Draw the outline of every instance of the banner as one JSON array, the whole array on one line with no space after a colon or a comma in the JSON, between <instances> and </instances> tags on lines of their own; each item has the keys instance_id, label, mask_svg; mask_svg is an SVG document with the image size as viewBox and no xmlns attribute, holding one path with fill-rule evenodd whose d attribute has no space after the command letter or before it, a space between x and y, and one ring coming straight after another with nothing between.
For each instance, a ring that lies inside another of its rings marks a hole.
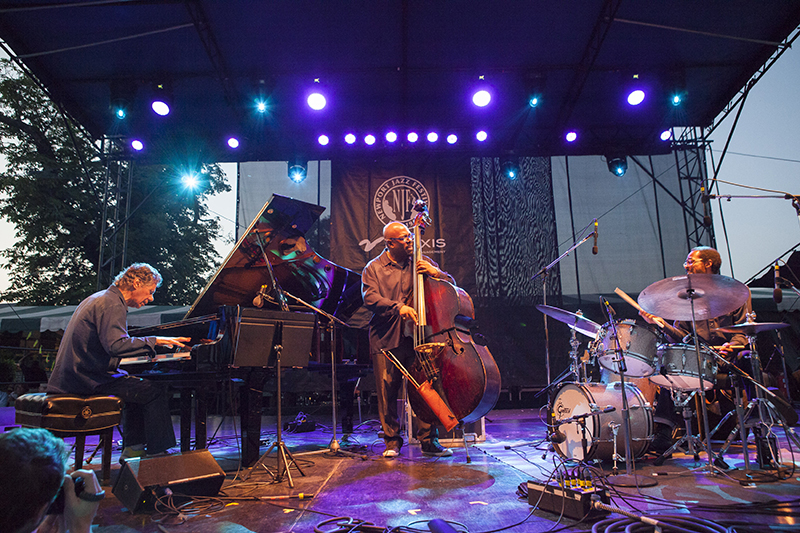
<instances>
[{"instance_id":1,"label":"banner","mask_svg":"<svg viewBox=\"0 0 800 533\"><path fill-rule=\"evenodd\" d=\"M432 222L423 235L422 251L454 277L458 285L470 293L475 287L474 247L469 158L462 156L444 157L439 154L426 157L415 156L413 160L400 157L375 159L337 159L332 169L331 261L360 273L367 262L381 253L384 248L382 229L389 222L398 221L410 226L413 222L412 206L419 198L426 202Z\"/></svg>"}]
</instances>

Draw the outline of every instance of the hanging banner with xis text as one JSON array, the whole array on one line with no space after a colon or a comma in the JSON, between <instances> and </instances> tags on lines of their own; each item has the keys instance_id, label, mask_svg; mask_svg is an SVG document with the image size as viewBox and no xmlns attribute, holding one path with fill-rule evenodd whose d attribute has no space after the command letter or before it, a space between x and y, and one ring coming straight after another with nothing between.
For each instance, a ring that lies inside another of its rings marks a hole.
<instances>
[{"instance_id":1,"label":"hanging banner with xis text","mask_svg":"<svg viewBox=\"0 0 800 533\"><path fill-rule=\"evenodd\" d=\"M381 231L388 222L401 221L411 229L414 220L413 203L420 198L427 204L432 223L422 237L422 251L455 278L457 284L469 293L475 286L474 250L469 157L442 156L438 154L409 158L353 159L335 160L332 165L331 234L331 260L339 265L360 273L367 262L381 253L385 247Z\"/></svg>"}]
</instances>

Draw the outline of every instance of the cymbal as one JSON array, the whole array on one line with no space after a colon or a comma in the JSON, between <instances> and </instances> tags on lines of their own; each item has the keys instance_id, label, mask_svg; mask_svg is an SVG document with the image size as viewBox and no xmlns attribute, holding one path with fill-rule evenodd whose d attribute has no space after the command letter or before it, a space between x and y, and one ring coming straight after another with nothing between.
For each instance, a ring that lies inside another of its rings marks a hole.
<instances>
[{"instance_id":1,"label":"cymbal","mask_svg":"<svg viewBox=\"0 0 800 533\"><path fill-rule=\"evenodd\" d=\"M551 317L567 325L576 331L594 339L601 329L600 325L580 315L554 307L540 304L535 307L546 315Z\"/></svg>"},{"instance_id":2,"label":"cymbal","mask_svg":"<svg viewBox=\"0 0 800 533\"><path fill-rule=\"evenodd\" d=\"M667 319L687 321L692 320L692 302L694 305L694 316L696 320L706 320L727 314L737 309L746 303L750 297L750 292L746 285L732 278L716 274L687 274L658 281L650 285L641 292L638 298L639 305L647 312Z\"/></svg>"},{"instance_id":3,"label":"cymbal","mask_svg":"<svg viewBox=\"0 0 800 533\"><path fill-rule=\"evenodd\" d=\"M748 336L750 336L763 331L768 331L787 327L790 325L786 323L743 323L716 329L716 331L735 334L736 333L742 333Z\"/></svg>"}]
</instances>

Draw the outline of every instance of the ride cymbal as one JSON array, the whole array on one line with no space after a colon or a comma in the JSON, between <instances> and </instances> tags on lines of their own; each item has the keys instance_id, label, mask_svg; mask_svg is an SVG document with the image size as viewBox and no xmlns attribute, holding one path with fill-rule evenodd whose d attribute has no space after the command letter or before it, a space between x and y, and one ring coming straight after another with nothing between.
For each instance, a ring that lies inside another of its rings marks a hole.
<instances>
[{"instance_id":1,"label":"ride cymbal","mask_svg":"<svg viewBox=\"0 0 800 533\"><path fill-rule=\"evenodd\" d=\"M642 308L649 313L668 319L686 321L692 320L692 303L694 307L694 319L699 320L707 320L730 313L745 304L750 297L750 292L746 285L732 278L716 274L686 274L660 280L650 285L641 292L637 301Z\"/></svg>"},{"instance_id":2,"label":"ride cymbal","mask_svg":"<svg viewBox=\"0 0 800 533\"><path fill-rule=\"evenodd\" d=\"M535 307L546 315L551 317L567 325L572 329L589 337L595 338L601 329L600 325L580 315L555 307L540 304Z\"/></svg>"},{"instance_id":3,"label":"ride cymbal","mask_svg":"<svg viewBox=\"0 0 800 533\"><path fill-rule=\"evenodd\" d=\"M790 326L786 323L742 323L730 326L715 329L716 331L735 334L736 333L742 333L748 336L752 336L760 332L774 330Z\"/></svg>"}]
</instances>

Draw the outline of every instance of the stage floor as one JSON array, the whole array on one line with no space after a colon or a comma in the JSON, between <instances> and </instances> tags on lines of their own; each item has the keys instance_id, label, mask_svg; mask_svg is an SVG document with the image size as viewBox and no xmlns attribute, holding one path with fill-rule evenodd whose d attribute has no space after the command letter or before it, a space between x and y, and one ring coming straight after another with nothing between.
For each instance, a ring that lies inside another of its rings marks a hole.
<instances>
[{"instance_id":1,"label":"stage floor","mask_svg":"<svg viewBox=\"0 0 800 533\"><path fill-rule=\"evenodd\" d=\"M431 459L422 455L418 445L404 445L399 458L383 459L377 420L364 420L350 435L337 434L337 442L354 456L343 456L326 451L332 439L330 406L306 417L318 426L314 431L302 433L283 432L284 442L300 468L290 467L293 489L287 476L275 483L275 453L250 473L239 465L239 438L232 418L212 417L209 421L210 453L227 475L218 497L198 497L176 511L131 514L109 488L95 520L94 533L161 532L279 532L348 531L360 521L374 525L360 530L377 531L384 527L428 528L427 522L435 518L451 521L457 531L487 532L509 527L511 531L529 532L589 530L598 520L624 518L619 514L579 521L560 514L562 498L557 498L556 513L534 508L517 490L529 481L547 483L558 473L576 470L577 461L566 462L544 442L545 426L538 410L494 410L485 419L485 440L470 444L468 461L464 448L452 442L453 457ZM656 487L606 488L612 506L652 518L667 515L709 520L721 525L748 524L736 531L775 531L796 529L800 513L800 474L791 467L799 460L795 443L787 441L783 429L777 429L780 461L788 467L777 476L775 470L758 470L752 436L748 445L754 476L766 478L756 483L741 483L732 477L742 475L743 459L741 443L733 444L723 458L731 469L723 471L710 470L704 451L699 461L678 451L661 466L654 466L655 455L646 455L635 462L632 471L643 480L657 480ZM264 417L261 454L275 442L277 425L274 417ZM593 464L593 484L603 487L614 466L609 461ZM111 485L120 473L118 445L114 449ZM5 426L13 425L13 409L3 408L2 418ZM96 456L89 468L99 469L100 458ZM624 461L618 465L621 474L627 473ZM633 428L633 435L642 435L642 428ZM569 510L580 503L569 501ZM715 450L723 444L714 441Z\"/></svg>"}]
</instances>

